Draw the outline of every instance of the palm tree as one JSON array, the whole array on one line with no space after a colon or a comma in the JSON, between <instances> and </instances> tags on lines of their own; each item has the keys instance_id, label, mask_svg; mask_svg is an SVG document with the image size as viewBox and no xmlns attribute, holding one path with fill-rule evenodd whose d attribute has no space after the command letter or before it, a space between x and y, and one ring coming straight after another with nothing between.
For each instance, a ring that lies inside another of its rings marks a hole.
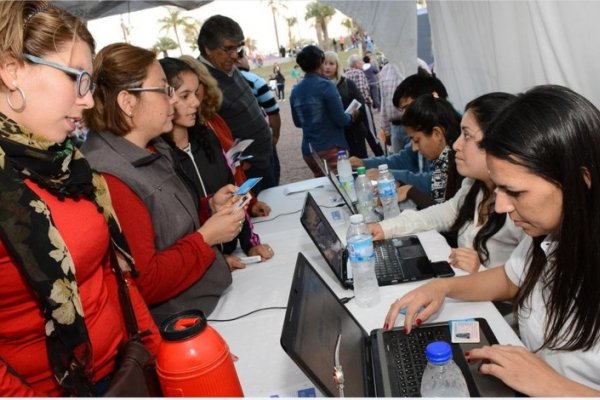
<instances>
[{"instance_id":1,"label":"palm tree","mask_svg":"<svg viewBox=\"0 0 600 400\"><path fill-rule=\"evenodd\" d=\"M351 36L354 31L354 23L352 19L350 18L345 18L340 24L348 29L348 36Z\"/></svg>"},{"instance_id":2,"label":"palm tree","mask_svg":"<svg viewBox=\"0 0 600 400\"><path fill-rule=\"evenodd\" d=\"M307 5L306 8L305 21L315 17L315 26L320 46L324 49L328 49L331 45L328 34L327 26L331 18L336 12L335 8L315 1Z\"/></svg>"},{"instance_id":3,"label":"palm tree","mask_svg":"<svg viewBox=\"0 0 600 400\"><path fill-rule=\"evenodd\" d=\"M288 27L288 45L290 49L294 48L295 44L293 40L292 31L292 27L297 24L297 18L295 17L289 17L291 18L286 18L286 22Z\"/></svg>"},{"instance_id":4,"label":"palm tree","mask_svg":"<svg viewBox=\"0 0 600 400\"><path fill-rule=\"evenodd\" d=\"M197 20L194 20L190 22L186 22L183 26L184 40L189 46L192 51L194 51L198 49L197 41L199 32L201 26L201 22Z\"/></svg>"},{"instance_id":5,"label":"palm tree","mask_svg":"<svg viewBox=\"0 0 600 400\"><path fill-rule=\"evenodd\" d=\"M120 18L120 24L122 32L124 42L129 43L129 35L131 30L131 26L128 24L126 24L123 18L123 16L121 13Z\"/></svg>"},{"instance_id":6,"label":"palm tree","mask_svg":"<svg viewBox=\"0 0 600 400\"><path fill-rule=\"evenodd\" d=\"M250 37L246 37L244 41L244 43L246 47L250 53L254 53L255 52L257 48L257 44L256 40Z\"/></svg>"},{"instance_id":7,"label":"palm tree","mask_svg":"<svg viewBox=\"0 0 600 400\"><path fill-rule=\"evenodd\" d=\"M164 36L163 37L159 37L157 41L154 45L152 49L155 52L162 52L164 58L165 57L169 57L168 52L168 50L172 50L177 48L178 46L176 42L172 39L170 37Z\"/></svg>"},{"instance_id":8,"label":"palm tree","mask_svg":"<svg viewBox=\"0 0 600 400\"><path fill-rule=\"evenodd\" d=\"M158 21L161 25L160 31L168 31L172 29L174 31L177 44L180 50L180 53L183 54L183 50L181 44L179 36L178 29L180 26L182 27L189 23L191 17L187 16L182 16L180 15L182 11L176 8L170 7L165 7L169 14L167 17L160 18Z\"/></svg>"},{"instance_id":9,"label":"palm tree","mask_svg":"<svg viewBox=\"0 0 600 400\"><path fill-rule=\"evenodd\" d=\"M276 17L278 13L279 15L279 7L286 8L287 10L287 6L280 0L267 0L267 4L271 9L273 18L273 22L274 28L277 47L278 51L281 46L280 43L278 32L277 23L277 19Z\"/></svg>"}]
</instances>

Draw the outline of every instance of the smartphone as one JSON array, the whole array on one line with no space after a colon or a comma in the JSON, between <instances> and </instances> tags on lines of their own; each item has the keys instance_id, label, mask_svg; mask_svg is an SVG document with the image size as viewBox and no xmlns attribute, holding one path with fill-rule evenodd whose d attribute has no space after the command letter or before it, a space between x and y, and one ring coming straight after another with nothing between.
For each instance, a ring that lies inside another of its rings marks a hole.
<instances>
[{"instance_id":1,"label":"smartphone","mask_svg":"<svg viewBox=\"0 0 600 400\"><path fill-rule=\"evenodd\" d=\"M235 211L237 211L244 207L244 206L248 204L252 197L249 193L247 193L243 195L242 196L236 203L235 206Z\"/></svg>"},{"instance_id":2,"label":"smartphone","mask_svg":"<svg viewBox=\"0 0 600 400\"><path fill-rule=\"evenodd\" d=\"M251 178L245 181L238 189L235 193L235 195L243 195L249 192L253 186L254 187L262 178L263 177L259 177L255 178Z\"/></svg>"}]
</instances>

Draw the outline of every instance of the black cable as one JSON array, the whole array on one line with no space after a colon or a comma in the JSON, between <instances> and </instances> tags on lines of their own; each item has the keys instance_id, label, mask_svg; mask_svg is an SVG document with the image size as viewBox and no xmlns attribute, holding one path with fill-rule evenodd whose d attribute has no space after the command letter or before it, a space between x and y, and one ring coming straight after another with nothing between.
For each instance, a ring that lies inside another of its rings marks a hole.
<instances>
[{"instance_id":1,"label":"black cable","mask_svg":"<svg viewBox=\"0 0 600 400\"><path fill-rule=\"evenodd\" d=\"M255 225L260 223L269 222L274 220L281 216L292 215L298 213L302 211L302 209L300 209L298 210L286 213L279 214L276 216L272 218L258 221L253 221L251 222Z\"/></svg>"},{"instance_id":2,"label":"black cable","mask_svg":"<svg viewBox=\"0 0 600 400\"><path fill-rule=\"evenodd\" d=\"M228 322L237 320L257 312L268 310L277 310L282 309L284 310L288 307L279 307L273 306L275 307L267 307L254 310L242 315L233 318L227 319L207 319L207 322Z\"/></svg>"}]
</instances>

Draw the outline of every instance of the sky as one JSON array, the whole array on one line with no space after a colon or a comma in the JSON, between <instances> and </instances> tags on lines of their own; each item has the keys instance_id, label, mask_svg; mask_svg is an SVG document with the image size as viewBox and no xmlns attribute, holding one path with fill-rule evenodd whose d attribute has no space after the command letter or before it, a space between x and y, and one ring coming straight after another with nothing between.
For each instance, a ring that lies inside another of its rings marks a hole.
<instances>
[{"instance_id":1,"label":"sky","mask_svg":"<svg viewBox=\"0 0 600 400\"><path fill-rule=\"evenodd\" d=\"M264 54L275 53L277 49L272 13L266 0L216 0L198 9L188 11L182 10L182 15L189 16L201 22L216 14L228 16L239 23L246 37L250 37L256 41L258 50ZM160 36L168 36L175 40L174 32L160 31L159 19L168 15L164 7L159 7L151 9L93 20L88 23L88 27L96 40L97 44L97 51L109 44L124 41L121 26L121 20L130 26L130 43L145 48L151 48ZM292 28L292 33L295 38L305 38L316 42L316 33L313 23L314 19L305 22L306 5L311 1L299 0L280 1L280 14L277 18L277 22L280 44L288 48L288 30L285 18L296 17L298 24ZM347 34L347 29L341 25L341 21L347 17L338 11L329 24L329 36L333 38ZM180 32L184 53L195 55L183 42L183 36ZM172 50L170 55L179 56L179 50Z\"/></svg>"}]
</instances>

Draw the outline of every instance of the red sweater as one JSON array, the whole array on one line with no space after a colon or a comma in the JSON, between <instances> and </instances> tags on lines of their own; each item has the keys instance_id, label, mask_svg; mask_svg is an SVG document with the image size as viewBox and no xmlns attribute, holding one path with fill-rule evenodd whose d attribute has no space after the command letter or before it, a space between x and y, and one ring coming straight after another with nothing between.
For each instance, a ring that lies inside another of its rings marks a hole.
<instances>
[{"instance_id":1,"label":"red sweater","mask_svg":"<svg viewBox=\"0 0 600 400\"><path fill-rule=\"evenodd\" d=\"M118 347L127 335L117 292L117 282L110 268L108 251L109 241L108 227L104 218L97 210L95 205L89 201L68 199L61 201L33 183L26 181L27 185L43 199L49 207L54 222L68 248L74 263L87 328L92 347L94 382L113 371ZM4 245L0 241L0 269L2 273L2 284L0 288L0 381L0 396L61 396L62 390L54 378L47 356L45 340L44 320L37 298L16 266ZM160 335L135 285L130 285L130 291L140 328L153 330L153 335L146 338L146 344L155 354L160 342ZM7 370L7 363L29 383L30 387L25 385Z\"/></svg>"},{"instance_id":2,"label":"red sweater","mask_svg":"<svg viewBox=\"0 0 600 400\"><path fill-rule=\"evenodd\" d=\"M200 233L193 232L183 237L168 248L162 251L158 251L155 246L153 224L148 210L142 200L124 183L113 175L103 174L108 184L113 206L129 245L139 275L136 279L137 285L144 298L149 305L161 303L179 294L201 278L211 264L215 257L214 251L204 240ZM200 214L200 220L204 221L208 216L206 212L209 209L206 198L203 198L200 209L206 213Z\"/></svg>"}]
</instances>

